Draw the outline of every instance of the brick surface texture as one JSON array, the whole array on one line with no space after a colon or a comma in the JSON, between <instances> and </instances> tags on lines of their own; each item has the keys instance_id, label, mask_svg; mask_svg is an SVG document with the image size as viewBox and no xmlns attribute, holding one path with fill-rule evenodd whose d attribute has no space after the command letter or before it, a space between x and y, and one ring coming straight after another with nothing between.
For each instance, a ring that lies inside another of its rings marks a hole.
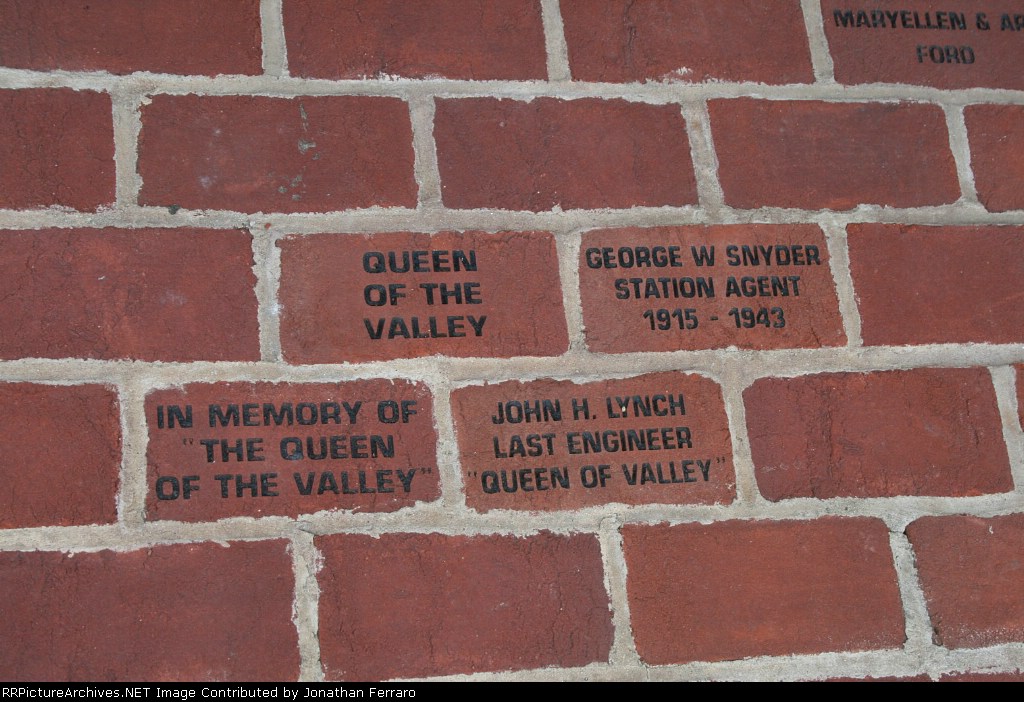
<instances>
[{"instance_id":1,"label":"brick surface texture","mask_svg":"<svg viewBox=\"0 0 1024 702\"><path fill-rule=\"evenodd\" d=\"M298 659L290 603L294 583L285 541L164 545L124 552L106 550L93 553L11 552L0 554L0 588L4 601L4 615L0 620L0 640L6 645L0 672L5 680L43 681L50 680L274 680L297 675Z\"/></svg>"},{"instance_id":2,"label":"brick surface texture","mask_svg":"<svg viewBox=\"0 0 1024 702\"><path fill-rule=\"evenodd\" d=\"M365 679L420 676L487 670L517 669L556 665L569 666L607 660L612 637L608 599L601 580L600 550L596 539L586 535L564 536L542 533L525 539L506 536L448 537L437 535L386 535L378 538L354 535L323 537L318 542L326 561L319 576L322 602L320 633L328 679ZM383 598L393 605L383 612L376 604ZM438 647L431 643L441 635L446 645Z\"/></svg>"},{"instance_id":3,"label":"brick surface texture","mask_svg":"<svg viewBox=\"0 0 1024 702\"><path fill-rule=\"evenodd\" d=\"M1024 540L1024 517L1018 514L985 519L961 515L945 517L926 517L912 523L906 531L913 546L930 614L935 625L935 642L948 647L979 647L1009 641L1019 641L1024 631L1024 604L1019 596L1024 583L1024 566L1019 559Z\"/></svg>"},{"instance_id":4,"label":"brick surface texture","mask_svg":"<svg viewBox=\"0 0 1024 702\"><path fill-rule=\"evenodd\" d=\"M0 171L0 208L23 209L58 206L87 211L114 204L114 152L110 97L102 93L61 89L0 90L0 108L5 126L0 133L0 147L5 155Z\"/></svg>"},{"instance_id":5,"label":"brick surface texture","mask_svg":"<svg viewBox=\"0 0 1024 702\"><path fill-rule=\"evenodd\" d=\"M849 651L898 647L904 642L903 619L886 529L879 520L822 518L813 522L725 522L715 525L645 526L629 525L623 532L625 558L629 569L628 589L632 623L641 659L652 664L827 651ZM664 607L665 601L688 600L698 607Z\"/></svg>"},{"instance_id":6,"label":"brick surface texture","mask_svg":"<svg viewBox=\"0 0 1024 702\"><path fill-rule=\"evenodd\" d=\"M983 369L921 369L863 374L832 374L760 379L744 392L751 452L761 493L770 501L796 497L828 498L841 496L872 497L903 495L974 495L1012 490L1013 484L1009 462L1001 437L1001 424L990 375Z\"/></svg>"},{"instance_id":7,"label":"brick surface texture","mask_svg":"<svg viewBox=\"0 0 1024 702\"><path fill-rule=\"evenodd\" d=\"M755 0L242 0L212 3L195 0L0 0L0 680L61 683L267 681L410 691L422 681L1016 681L1024 670L1024 76L1024 11L1013 2Z\"/></svg>"}]
</instances>

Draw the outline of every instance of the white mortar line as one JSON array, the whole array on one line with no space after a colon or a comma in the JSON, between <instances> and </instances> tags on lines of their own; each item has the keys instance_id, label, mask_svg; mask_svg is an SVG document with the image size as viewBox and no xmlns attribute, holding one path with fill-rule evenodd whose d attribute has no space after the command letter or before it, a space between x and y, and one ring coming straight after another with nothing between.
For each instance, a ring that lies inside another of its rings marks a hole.
<instances>
[{"instance_id":1,"label":"white mortar line","mask_svg":"<svg viewBox=\"0 0 1024 702\"><path fill-rule=\"evenodd\" d=\"M253 238L252 244L254 261L254 272L256 276L255 293L258 307L257 312L261 355L261 359L266 362L283 362L280 334L280 304L278 298L281 274L281 252L276 243L278 237L273 232L258 227L249 231Z\"/></svg>"},{"instance_id":2,"label":"white mortar line","mask_svg":"<svg viewBox=\"0 0 1024 702\"><path fill-rule=\"evenodd\" d=\"M851 223L885 223L954 226L1021 226L1024 222L1024 210L996 213L986 212L981 206L962 203L950 205L897 209L865 204L849 211L807 210L766 207L748 210L723 207L713 215L705 208L696 206L554 211L539 212L486 209L461 210L437 209L376 208L318 213L270 214L215 210L178 210L172 215L166 207L128 207L123 210L106 210L90 213L55 210L0 210L0 227L10 229L97 227L140 228L148 227L171 228L191 227L212 229L267 226L301 235L320 233L358 234L397 231L433 232L450 230L509 231L564 231L616 227L641 227L728 224L776 224L829 223L841 226Z\"/></svg>"},{"instance_id":3,"label":"white mortar line","mask_svg":"<svg viewBox=\"0 0 1024 702\"><path fill-rule=\"evenodd\" d=\"M261 0L260 5L262 45L262 65L265 75L275 77L283 77L288 75L286 42L283 18L283 7L282 0Z\"/></svg>"},{"instance_id":4,"label":"white mortar line","mask_svg":"<svg viewBox=\"0 0 1024 702\"><path fill-rule=\"evenodd\" d=\"M80 90L111 91L116 85L140 94L246 95L276 97L343 95L393 96L408 99L411 95L428 93L437 97L490 97L526 100L546 96L569 100L592 97L618 99L655 104L678 103L722 98L751 97L770 100L822 100L838 102L930 102L942 105L962 105L975 103L1024 104L1024 90L981 88L947 89L899 84L838 85L822 83L772 86L751 82L676 83L672 82L622 83L603 83L568 81L473 81L442 79L329 80L267 75L252 76L226 75L211 77L145 73L117 76L104 72L36 71L0 67L0 88L67 87Z\"/></svg>"},{"instance_id":5,"label":"white mortar line","mask_svg":"<svg viewBox=\"0 0 1024 702\"><path fill-rule=\"evenodd\" d=\"M245 381L312 382L354 380L391 377L412 380L444 380L456 384L478 380L531 380L541 378L572 379L582 382L615 376L628 377L659 371L698 371L742 374L746 382L761 377L788 377L827 372L857 372L908 369L922 367L990 367L1024 363L1024 344L950 344L913 346L766 350L712 349L694 351L640 352L617 354L583 354L546 357L484 358L427 357L368 362L303 365L261 362L157 362L66 359L23 359L0 362L0 381L22 381L74 384L86 382L117 383L125 373L146 381L148 387L170 387L189 382Z\"/></svg>"},{"instance_id":6,"label":"white mortar line","mask_svg":"<svg viewBox=\"0 0 1024 702\"><path fill-rule=\"evenodd\" d=\"M546 530L555 533L599 533L606 519L614 519L616 524L681 524L729 521L811 521L827 516L875 518L885 520L893 530L921 516L944 516L964 513L985 518L1024 512L1024 498L1014 493L963 498L907 497L875 498L794 499L779 502L735 503L728 505L648 504L632 506L614 503L566 511L492 510L483 514L438 500L390 512L321 511L295 517L233 517L213 521L185 522L165 521L141 522L145 487L142 469L135 470L139 510L134 524L63 527L44 527L0 530L0 550L67 550L82 551L104 549L130 550L157 544L283 538L298 529L314 534L337 534L434 533L450 535L492 535L530 536Z\"/></svg>"},{"instance_id":7,"label":"white mortar line","mask_svg":"<svg viewBox=\"0 0 1024 702\"><path fill-rule=\"evenodd\" d=\"M1007 449L1015 490L1019 493L1024 493L1024 434L1021 429L1016 383L1024 383L1024 377L1017 377L1016 369L1011 366L1002 366L990 368L1002 425L1003 435Z\"/></svg>"},{"instance_id":8,"label":"white mortar line","mask_svg":"<svg viewBox=\"0 0 1024 702\"><path fill-rule=\"evenodd\" d=\"M319 639L319 598L320 592L317 576L322 564L322 556L314 544L314 536L299 529L291 538L290 551L293 561L293 569L295 580L295 589L293 605L293 619L298 635L298 645L300 656L299 682L319 682L325 680L321 662Z\"/></svg>"},{"instance_id":9,"label":"white mortar line","mask_svg":"<svg viewBox=\"0 0 1024 702\"><path fill-rule=\"evenodd\" d=\"M443 207L440 177L434 135L435 100L429 95L410 97L409 106L413 134L414 166L414 177L419 187L418 204L419 209L439 210Z\"/></svg>"},{"instance_id":10,"label":"white mortar line","mask_svg":"<svg viewBox=\"0 0 1024 702\"><path fill-rule=\"evenodd\" d=\"M118 85L111 93L113 112L115 179L116 189L115 208L120 211L137 205L142 180L137 170L138 152L137 144L141 128L140 108L141 96Z\"/></svg>"},{"instance_id":11,"label":"white mortar line","mask_svg":"<svg viewBox=\"0 0 1024 702\"><path fill-rule=\"evenodd\" d=\"M583 317L580 286L579 263L582 235L578 230L570 233L556 236L556 242L563 306L567 325L570 354L581 354L586 352L585 326Z\"/></svg>"},{"instance_id":12,"label":"white mortar line","mask_svg":"<svg viewBox=\"0 0 1024 702\"><path fill-rule=\"evenodd\" d=\"M605 587L609 596L614 634L609 660L610 665L633 667L642 665L639 655L636 649L632 630L627 588L628 570L624 555L620 522L614 515L601 521L599 535L604 573Z\"/></svg>"},{"instance_id":13,"label":"white mortar line","mask_svg":"<svg viewBox=\"0 0 1024 702\"><path fill-rule=\"evenodd\" d=\"M760 494L756 479L756 470L752 456L745 414L745 405L743 399L743 392L748 386L742 369L737 369L726 374L721 382L725 408L732 444L732 454L736 485L736 504L741 504L753 509L759 509L765 501Z\"/></svg>"},{"instance_id":14,"label":"white mortar line","mask_svg":"<svg viewBox=\"0 0 1024 702\"><path fill-rule=\"evenodd\" d=\"M896 524L890 524L890 541L905 620L905 629L907 638L905 649L912 654L925 656L934 654L936 648L933 642L933 630L925 599L918 576L913 549L903 530L905 526L902 520L894 520Z\"/></svg>"},{"instance_id":15,"label":"white mortar line","mask_svg":"<svg viewBox=\"0 0 1024 702\"><path fill-rule=\"evenodd\" d=\"M847 232L844 226L831 223L821 223L825 236L829 252L830 264L848 347L854 348L861 347L863 343L861 327L861 319L857 302L857 297L851 272Z\"/></svg>"},{"instance_id":16,"label":"white mortar line","mask_svg":"<svg viewBox=\"0 0 1024 702\"><path fill-rule=\"evenodd\" d=\"M559 0L540 0L544 30L547 61L548 80L557 83L563 83L571 80L571 72L569 63L567 43L565 38L563 21L560 11Z\"/></svg>"},{"instance_id":17,"label":"white mortar line","mask_svg":"<svg viewBox=\"0 0 1024 702\"><path fill-rule=\"evenodd\" d=\"M438 437L436 456L439 484L441 492L440 501L442 507L452 512L454 516L467 512L465 483L466 479L461 464L456 433L454 413L451 398L451 383L442 376L427 384L432 394L434 425Z\"/></svg>"},{"instance_id":18,"label":"white mortar line","mask_svg":"<svg viewBox=\"0 0 1024 702\"><path fill-rule=\"evenodd\" d=\"M148 429L145 415L144 400L146 391L144 382L128 373L120 389L122 448L122 461L121 478L118 496L119 523L130 530L145 527L144 519L147 490L147 463Z\"/></svg>"},{"instance_id":19,"label":"white mortar line","mask_svg":"<svg viewBox=\"0 0 1024 702\"><path fill-rule=\"evenodd\" d=\"M943 107L949 134L949 143L955 162L961 193L961 201L967 204L982 207L978 199L973 173L971 167L971 155L967 129L962 105L948 105Z\"/></svg>"},{"instance_id":20,"label":"white mortar line","mask_svg":"<svg viewBox=\"0 0 1024 702\"><path fill-rule=\"evenodd\" d=\"M693 169L695 173L699 203L712 219L719 215L724 206L724 194L718 178L718 162L706 102L682 104L682 113L685 119Z\"/></svg>"},{"instance_id":21,"label":"white mortar line","mask_svg":"<svg viewBox=\"0 0 1024 702\"><path fill-rule=\"evenodd\" d=\"M835 84L834 67L825 32L820 0L801 0L805 26L807 31L811 58L814 74L818 83L827 84Z\"/></svg>"}]
</instances>

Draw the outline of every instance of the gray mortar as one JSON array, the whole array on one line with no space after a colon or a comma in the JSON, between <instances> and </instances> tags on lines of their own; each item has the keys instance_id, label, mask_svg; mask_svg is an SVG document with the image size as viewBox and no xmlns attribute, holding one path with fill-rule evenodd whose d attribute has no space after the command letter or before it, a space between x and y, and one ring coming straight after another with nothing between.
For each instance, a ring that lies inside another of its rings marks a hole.
<instances>
[{"instance_id":1,"label":"gray mortar","mask_svg":"<svg viewBox=\"0 0 1024 702\"><path fill-rule=\"evenodd\" d=\"M988 89L951 90L886 84L837 86L816 0L801 0L816 83L773 87L754 83L573 83L558 0L541 0L550 81L358 80L301 79L288 76L281 0L261 0L264 76L190 77L143 73L117 77L103 72L45 72L0 68L0 88L64 87L112 94L117 198L115 207L88 214L64 210L0 211L0 227L11 229L77 227L249 229L252 233L262 362L172 363L35 358L0 362L0 380L59 384L102 383L118 389L124 446L116 524L0 530L0 550L130 550L160 544L281 538L289 540L296 582L293 618L298 632L302 680L323 679L319 657L316 573L322 560L311 539L318 534L442 533L452 535L588 533L599 539L616 636L609 662L574 668L447 676L451 680L779 680L1007 671L1024 667L1024 643L950 651L935 645L905 526L920 516L964 513L984 517L1024 512L1024 439L1018 421L1013 364L1024 362L1024 344L947 344L906 347L863 347L846 242L846 224L864 222L961 225L1024 225L1024 211L989 213L977 202L962 107L974 103L1024 105L1024 91ZM442 498L389 513L320 512L299 517L239 517L204 523L144 522L147 435L143 400L150 391L196 381L338 382L379 377L425 382L432 391ZM747 660L650 667L639 661L631 635L620 525L702 523L726 520L809 520L828 515L875 517L887 523L906 621L908 642L898 650L754 658ZM329 232L340 235L398 231L434 233L447 230L541 230L555 233L570 342L568 353L554 358L424 358L354 364L286 365L281 357L279 319L280 252L275 243L282 236ZM737 499L730 505L601 505L569 512L535 513L500 510L479 514L466 507L449 394L454 387L516 379L557 378L580 383L659 371L697 372L722 384L737 477ZM919 367L987 367L991 370L1016 489L1010 493L967 498L925 497L803 499L769 502L757 493L741 394L755 379L840 371L861 372ZM578 254L583 231L608 227L739 223L817 223L825 233L848 345L836 348L753 351L730 349L605 355L586 351L578 288ZM178 210L137 205L141 181L136 168L141 106L149 94L256 95L274 97L349 95L395 96L409 102L419 199L416 209L379 208L320 214L276 214ZM433 134L434 99L471 96L530 100L537 97L619 99L652 104L677 104L685 119L699 194L699 206L533 212L443 209ZM739 210L724 204L706 109L708 99L737 97L790 100L927 102L943 108L963 197L952 205L914 208L859 207L845 212L769 208Z\"/></svg>"}]
</instances>

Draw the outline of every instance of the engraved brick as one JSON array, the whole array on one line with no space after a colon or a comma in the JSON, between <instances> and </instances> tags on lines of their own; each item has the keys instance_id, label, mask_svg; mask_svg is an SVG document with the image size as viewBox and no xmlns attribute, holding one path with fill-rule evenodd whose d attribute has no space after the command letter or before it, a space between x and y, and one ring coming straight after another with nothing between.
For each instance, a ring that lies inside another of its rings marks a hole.
<instances>
[{"instance_id":1,"label":"engraved brick","mask_svg":"<svg viewBox=\"0 0 1024 702\"><path fill-rule=\"evenodd\" d=\"M763 349L836 346L846 343L824 236L818 227L811 225L734 225L730 226L600 230L584 234L580 255L580 285L587 345L594 351L611 353L735 347Z\"/></svg>"},{"instance_id":2,"label":"engraved brick","mask_svg":"<svg viewBox=\"0 0 1024 702\"><path fill-rule=\"evenodd\" d=\"M290 237L282 240L281 333L284 355L292 363L384 360L438 354L453 356L551 356L566 352L568 341L554 240L549 233L531 232L490 234L449 232L437 234L390 233L366 236L332 234Z\"/></svg>"},{"instance_id":3,"label":"engraved brick","mask_svg":"<svg viewBox=\"0 0 1024 702\"><path fill-rule=\"evenodd\" d=\"M40 551L0 553L0 594L4 603L4 616L0 618L0 638L5 652L0 658L0 677L9 681L62 681L66 680L159 681L295 680L300 670L297 637L292 615L294 580L286 541L160 545L138 550L64 554Z\"/></svg>"},{"instance_id":4,"label":"engraved brick","mask_svg":"<svg viewBox=\"0 0 1024 702\"><path fill-rule=\"evenodd\" d=\"M116 522L117 516L116 502L121 454L121 438L117 395L112 389L98 385L50 386L26 383L0 383L0 473L0 528L85 525Z\"/></svg>"},{"instance_id":5,"label":"engraved brick","mask_svg":"<svg viewBox=\"0 0 1024 702\"><path fill-rule=\"evenodd\" d=\"M909 525L906 531L915 552L917 568L934 631L935 643L948 648L975 648L1010 642L1024 642L1024 602L1020 595L1024 587L1024 565L1021 561L1021 553L1024 548L1024 514L987 518L960 515L922 518Z\"/></svg>"},{"instance_id":6,"label":"engraved brick","mask_svg":"<svg viewBox=\"0 0 1024 702\"><path fill-rule=\"evenodd\" d=\"M225 383L192 385L152 392L146 397L146 415L149 428L147 518L153 520L204 521L236 516L299 515L325 510L392 511L436 498L440 491L436 462L436 438L430 392L424 385L400 380L363 380L336 384Z\"/></svg>"},{"instance_id":7,"label":"engraved brick","mask_svg":"<svg viewBox=\"0 0 1024 702\"><path fill-rule=\"evenodd\" d=\"M813 75L807 37L799 0L785 0L769 3L735 0L728 2L710 3L699 0L658 0L639 3L622 0L564 0L560 3L573 79L577 80L613 82L653 81L748 81L772 84L813 82Z\"/></svg>"},{"instance_id":8,"label":"engraved brick","mask_svg":"<svg viewBox=\"0 0 1024 702\"><path fill-rule=\"evenodd\" d=\"M396 98L353 96L282 98L236 96L156 95L142 109L138 168L143 180L140 202L147 205L178 206L195 209L224 209L245 212L319 212L376 206L415 206L417 189L414 180L411 124L407 104Z\"/></svg>"},{"instance_id":9,"label":"engraved brick","mask_svg":"<svg viewBox=\"0 0 1024 702\"><path fill-rule=\"evenodd\" d=\"M1005 105L973 105L965 107L964 114L971 151L971 162L979 201L990 211L999 212L1024 209L1024 161L1018 157L1024 148L1024 107Z\"/></svg>"},{"instance_id":10,"label":"engraved brick","mask_svg":"<svg viewBox=\"0 0 1024 702\"><path fill-rule=\"evenodd\" d=\"M709 101L711 127L719 163L719 175L727 204L745 209L766 206L812 209L850 209L862 204L908 207L954 203L961 195L943 111L936 105L905 103L831 103L815 101L772 101L742 98Z\"/></svg>"},{"instance_id":11,"label":"engraved brick","mask_svg":"<svg viewBox=\"0 0 1024 702\"><path fill-rule=\"evenodd\" d=\"M543 380L464 387L453 392L452 400L468 505L476 509L568 510L601 504L691 503L710 504L731 502L736 492L729 431L720 386L705 377L675 373L659 373L627 379L577 384L567 381Z\"/></svg>"},{"instance_id":12,"label":"engraved brick","mask_svg":"<svg viewBox=\"0 0 1024 702\"><path fill-rule=\"evenodd\" d=\"M885 83L925 85L951 89L977 87L1024 89L1024 78L1018 68L1024 58L1024 48L1019 37L1024 28L1024 17L1019 8L996 0L978 0L958 6L926 0L906 0L896 6L860 1L839 4L822 0L822 12L825 32L833 62L836 81L846 84Z\"/></svg>"},{"instance_id":13,"label":"engraved brick","mask_svg":"<svg viewBox=\"0 0 1024 702\"><path fill-rule=\"evenodd\" d=\"M1024 229L1017 227L946 227L868 224L848 225L850 265L861 317L863 342L869 345L887 345L976 342L981 343L1018 343L1024 340L1024 307L1019 302L1024 289Z\"/></svg>"},{"instance_id":14,"label":"engraved brick","mask_svg":"<svg viewBox=\"0 0 1024 702\"><path fill-rule=\"evenodd\" d=\"M114 203L115 195L114 149L111 100L108 95L95 92L64 89L27 89L23 90L0 90L0 116L5 126L0 132L0 152L4 155L0 163L0 208L23 209L59 206L90 212Z\"/></svg>"},{"instance_id":15,"label":"engraved brick","mask_svg":"<svg viewBox=\"0 0 1024 702\"><path fill-rule=\"evenodd\" d=\"M519 0L434 0L429 3L387 0L368 3L357 0L284 0L284 22L288 48L288 65L292 75L334 79L389 78L397 76L413 78L444 78L474 80L504 80L545 79L547 74L544 33L539 3Z\"/></svg>"},{"instance_id":16,"label":"engraved brick","mask_svg":"<svg viewBox=\"0 0 1024 702\"><path fill-rule=\"evenodd\" d=\"M812 521L748 522L646 526L628 525L623 528L623 546L628 572L627 586L632 628L640 658L649 665L727 660L756 656L898 648L904 643L904 620L886 527L880 520L863 518L847 519L828 517Z\"/></svg>"},{"instance_id":17,"label":"engraved brick","mask_svg":"<svg viewBox=\"0 0 1024 702\"><path fill-rule=\"evenodd\" d=\"M695 182L685 124L677 105L655 105L615 100L583 99L567 101L543 97L526 102L507 99L471 98L436 101L435 134L444 205L459 209L482 208L541 211L554 209L626 208L636 206L684 205L697 203Z\"/></svg>"},{"instance_id":18,"label":"engraved brick","mask_svg":"<svg viewBox=\"0 0 1024 702\"><path fill-rule=\"evenodd\" d=\"M0 262L0 328L18 332L0 335L0 359L29 357L58 358L66 357L160 361L227 360L259 360L259 343L250 234L235 230L157 229L52 229L33 231L0 231L0 245L5 253Z\"/></svg>"},{"instance_id":19,"label":"engraved brick","mask_svg":"<svg viewBox=\"0 0 1024 702\"><path fill-rule=\"evenodd\" d=\"M990 373L985 368L944 368L867 373L833 373L785 378L761 378L744 392L747 426L758 485L763 495L771 501L800 497L882 497L908 495L965 496L1012 491L1013 481Z\"/></svg>"},{"instance_id":20,"label":"engraved brick","mask_svg":"<svg viewBox=\"0 0 1024 702\"><path fill-rule=\"evenodd\" d=\"M238 0L228 3L211 3L206 0L106 0L90 3L78 3L49 0L7 0L0 7L0 64L8 67L41 70L104 71L121 74L143 71L162 73L212 75L233 73L256 74L261 72L261 34L259 0Z\"/></svg>"},{"instance_id":21,"label":"engraved brick","mask_svg":"<svg viewBox=\"0 0 1024 702\"><path fill-rule=\"evenodd\" d=\"M328 680L364 680L538 668L549 666L570 667L608 660L613 633L598 541L593 535L557 535L542 533L527 537L497 536L447 536L435 534L336 535L319 537L315 540L325 559L319 574L320 600L319 638L323 663Z\"/></svg>"}]
</instances>

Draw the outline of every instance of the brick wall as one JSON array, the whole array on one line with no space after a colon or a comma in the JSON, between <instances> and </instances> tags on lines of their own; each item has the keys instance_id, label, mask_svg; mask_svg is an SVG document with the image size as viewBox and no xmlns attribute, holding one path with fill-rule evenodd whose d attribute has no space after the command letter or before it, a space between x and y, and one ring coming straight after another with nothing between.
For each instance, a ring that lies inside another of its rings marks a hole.
<instances>
[{"instance_id":1,"label":"brick wall","mask_svg":"<svg viewBox=\"0 0 1024 702\"><path fill-rule=\"evenodd\" d=\"M492 679L1019 679L1024 665L1024 158L1024 16L999 0L950 5L908 0L895 12L857 1L678 2L303 0L64 3L0 2L0 243L0 666L2 679L375 679L447 676Z\"/></svg>"}]
</instances>

